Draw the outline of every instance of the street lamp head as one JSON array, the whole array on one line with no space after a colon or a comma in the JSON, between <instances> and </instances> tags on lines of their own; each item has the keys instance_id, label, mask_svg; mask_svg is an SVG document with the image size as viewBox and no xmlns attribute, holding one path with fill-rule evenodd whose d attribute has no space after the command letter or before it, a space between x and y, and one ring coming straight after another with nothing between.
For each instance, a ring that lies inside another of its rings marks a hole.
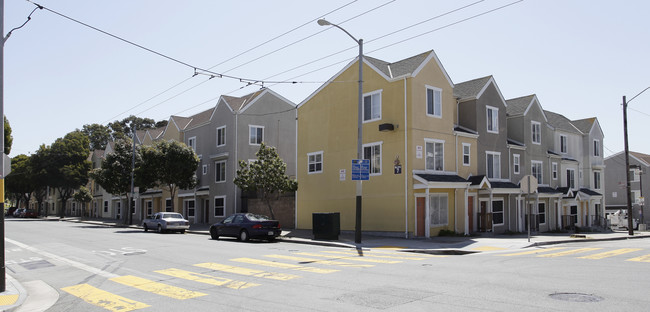
<instances>
[{"instance_id":1,"label":"street lamp head","mask_svg":"<svg viewBox=\"0 0 650 312\"><path fill-rule=\"evenodd\" d=\"M324 19L320 19L316 22L321 26L333 25L330 22Z\"/></svg>"}]
</instances>

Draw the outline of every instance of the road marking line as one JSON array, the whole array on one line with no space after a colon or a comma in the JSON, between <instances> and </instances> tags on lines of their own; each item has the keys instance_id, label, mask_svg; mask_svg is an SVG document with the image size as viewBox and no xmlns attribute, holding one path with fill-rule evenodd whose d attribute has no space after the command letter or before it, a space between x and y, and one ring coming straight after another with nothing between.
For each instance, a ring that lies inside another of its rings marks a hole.
<instances>
[{"instance_id":1,"label":"road marking line","mask_svg":"<svg viewBox=\"0 0 650 312\"><path fill-rule=\"evenodd\" d=\"M105 277L106 278L112 278L120 276L97 268L95 268L82 263L65 258L50 253L27 245L13 240L5 237L5 241L15 245L24 249L41 255L48 258L61 262L65 263L78 269L84 270L93 274Z\"/></svg>"},{"instance_id":2,"label":"road marking line","mask_svg":"<svg viewBox=\"0 0 650 312\"><path fill-rule=\"evenodd\" d=\"M340 270L332 269L325 269L313 267L303 266L293 264L270 261L258 259L246 258L237 258L235 259L230 259L230 261L264 266L287 269L309 272L314 273L325 274L337 272Z\"/></svg>"},{"instance_id":3,"label":"road marking line","mask_svg":"<svg viewBox=\"0 0 650 312\"><path fill-rule=\"evenodd\" d=\"M551 251L556 250L566 249L566 247L552 247L554 248L540 249L536 249L528 251L522 252L513 253L507 254L499 254L499 256L513 256L526 255L540 253L547 252Z\"/></svg>"},{"instance_id":4,"label":"road marking line","mask_svg":"<svg viewBox=\"0 0 650 312\"><path fill-rule=\"evenodd\" d=\"M403 261L392 260L388 260L376 259L354 256L343 256L345 257L340 257L340 259L363 262L378 263L393 264L397 263L401 263ZM329 258L334 257L331 255L314 253L304 252L297 252L296 255L301 255L308 256L325 258Z\"/></svg>"},{"instance_id":5,"label":"road marking line","mask_svg":"<svg viewBox=\"0 0 650 312\"><path fill-rule=\"evenodd\" d=\"M112 281L139 289L145 291L168 297L181 300L199 297L207 295L208 294L193 291L157 282L134 276L129 275L125 276L121 276L110 279Z\"/></svg>"},{"instance_id":6,"label":"road marking line","mask_svg":"<svg viewBox=\"0 0 650 312\"><path fill-rule=\"evenodd\" d=\"M216 277L212 276L179 269L169 268L171 269L160 270L154 271L154 272L174 277L217 286L224 286L228 288L235 289L243 289L256 286L260 286L262 284L253 283L249 283L240 281L236 281L229 279L220 277Z\"/></svg>"},{"instance_id":7,"label":"road marking line","mask_svg":"<svg viewBox=\"0 0 650 312\"><path fill-rule=\"evenodd\" d=\"M151 306L144 303L136 301L98 289L88 284L80 284L78 285L63 288L61 289L81 299L90 304L104 308L111 311L120 312L130 311L145 308Z\"/></svg>"},{"instance_id":8,"label":"road marking line","mask_svg":"<svg viewBox=\"0 0 650 312\"><path fill-rule=\"evenodd\" d=\"M328 265L332 265L348 267L374 267L374 265L364 264L356 264L345 262L339 261L323 260L311 258L282 255L265 255L265 257L280 259L291 260L296 261L302 263L316 263Z\"/></svg>"},{"instance_id":9,"label":"road marking line","mask_svg":"<svg viewBox=\"0 0 650 312\"><path fill-rule=\"evenodd\" d=\"M538 257L557 257L569 255L586 252L598 250L599 250L603 248L578 248L580 249L576 249L564 251L556 253L540 255L536 256Z\"/></svg>"},{"instance_id":10,"label":"road marking line","mask_svg":"<svg viewBox=\"0 0 650 312\"><path fill-rule=\"evenodd\" d=\"M248 276L251 276L284 281L289 280L300 277L301 276L296 275L280 273L267 272L259 270L245 268L226 265L215 263L201 263L193 265L196 266L218 271L236 274Z\"/></svg>"},{"instance_id":11,"label":"road marking line","mask_svg":"<svg viewBox=\"0 0 650 312\"><path fill-rule=\"evenodd\" d=\"M491 246L481 246L479 247L474 248L471 250L480 251L494 251L503 250L507 249L507 248Z\"/></svg>"},{"instance_id":12,"label":"road marking line","mask_svg":"<svg viewBox=\"0 0 650 312\"><path fill-rule=\"evenodd\" d=\"M360 252L354 251L322 251L323 253L342 254L353 256L365 257L376 258L392 259L409 260L424 260L428 258L411 256L406 255L402 256L398 256L380 255L375 253L367 252L361 252L361 254L358 253Z\"/></svg>"},{"instance_id":13,"label":"road marking line","mask_svg":"<svg viewBox=\"0 0 650 312\"><path fill-rule=\"evenodd\" d=\"M650 254L648 255L646 255L629 259L625 260L627 261L644 262L650 262Z\"/></svg>"},{"instance_id":14,"label":"road marking line","mask_svg":"<svg viewBox=\"0 0 650 312\"><path fill-rule=\"evenodd\" d=\"M624 254L641 250L642 249L636 248L622 248L624 249L619 249L601 253L580 257L578 258L585 259L601 259L605 258Z\"/></svg>"},{"instance_id":15,"label":"road marking line","mask_svg":"<svg viewBox=\"0 0 650 312\"><path fill-rule=\"evenodd\" d=\"M0 295L0 306L7 306L15 304L19 297L19 295L17 294L14 294L10 295Z\"/></svg>"}]
</instances>

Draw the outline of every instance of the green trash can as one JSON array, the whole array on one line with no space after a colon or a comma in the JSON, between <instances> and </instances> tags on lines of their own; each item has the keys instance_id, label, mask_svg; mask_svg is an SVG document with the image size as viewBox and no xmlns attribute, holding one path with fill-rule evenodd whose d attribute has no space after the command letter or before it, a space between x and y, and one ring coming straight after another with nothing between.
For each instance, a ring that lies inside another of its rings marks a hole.
<instances>
[{"instance_id":1,"label":"green trash can","mask_svg":"<svg viewBox=\"0 0 650 312\"><path fill-rule=\"evenodd\" d=\"M312 213L313 228L312 226L314 239L333 240L338 240L340 232L340 213L336 212L336 213Z\"/></svg>"}]
</instances>

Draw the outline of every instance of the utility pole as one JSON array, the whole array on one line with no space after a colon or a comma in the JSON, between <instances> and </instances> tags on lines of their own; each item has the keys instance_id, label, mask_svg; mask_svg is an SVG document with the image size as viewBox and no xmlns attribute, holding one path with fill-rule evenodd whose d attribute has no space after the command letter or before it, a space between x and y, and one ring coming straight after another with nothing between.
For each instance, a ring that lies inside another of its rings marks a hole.
<instances>
[{"instance_id":1,"label":"utility pole","mask_svg":"<svg viewBox=\"0 0 650 312\"><path fill-rule=\"evenodd\" d=\"M633 214L631 199L630 171L629 158L628 132L627 129L627 103L626 98L627 97L623 96L623 109L624 135L625 157L626 179L627 202L628 226L628 233L630 236L634 236L633 223Z\"/></svg>"},{"instance_id":2,"label":"utility pole","mask_svg":"<svg viewBox=\"0 0 650 312\"><path fill-rule=\"evenodd\" d=\"M0 48L0 116L3 120L3 124L0 128L0 152L2 153L0 159L0 256L1 254L0 263L0 292L4 292L6 288L5 251L5 230L4 217L5 211L4 207L5 193L4 180L5 176L4 167L4 78L4 44L6 39L4 36L4 0L0 0L0 40L2 40L2 45Z\"/></svg>"}]
</instances>

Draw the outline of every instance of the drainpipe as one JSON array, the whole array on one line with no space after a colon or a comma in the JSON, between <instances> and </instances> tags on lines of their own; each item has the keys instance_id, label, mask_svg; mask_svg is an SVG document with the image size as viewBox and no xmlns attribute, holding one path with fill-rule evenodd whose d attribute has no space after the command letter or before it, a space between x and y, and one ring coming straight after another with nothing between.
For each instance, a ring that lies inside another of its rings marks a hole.
<instances>
[{"instance_id":1,"label":"drainpipe","mask_svg":"<svg viewBox=\"0 0 650 312\"><path fill-rule=\"evenodd\" d=\"M298 174L298 110L297 112L298 107L296 105L295 112L295 147L294 145L295 151L295 156L294 160L295 174L297 180ZM298 194L296 190L294 200L294 228L298 228L298 208L297 210Z\"/></svg>"},{"instance_id":2,"label":"drainpipe","mask_svg":"<svg viewBox=\"0 0 650 312\"><path fill-rule=\"evenodd\" d=\"M404 167L403 171L404 175L404 198L405 220L405 232L404 234L407 240L409 236L408 231L408 200L409 196L408 189L408 177L409 173L408 168L408 160L409 162L408 153L408 130L407 91L407 80L405 76L403 80L404 82L404 124L403 128L404 132Z\"/></svg>"},{"instance_id":3,"label":"drainpipe","mask_svg":"<svg viewBox=\"0 0 650 312\"><path fill-rule=\"evenodd\" d=\"M238 115L237 111L234 111L235 117L235 144L234 161L233 176L235 176L238 165ZM232 212L237 212L238 196L237 197L238 190L237 186L234 186L234 211ZM224 207L224 209L227 216L227 207Z\"/></svg>"}]
</instances>

